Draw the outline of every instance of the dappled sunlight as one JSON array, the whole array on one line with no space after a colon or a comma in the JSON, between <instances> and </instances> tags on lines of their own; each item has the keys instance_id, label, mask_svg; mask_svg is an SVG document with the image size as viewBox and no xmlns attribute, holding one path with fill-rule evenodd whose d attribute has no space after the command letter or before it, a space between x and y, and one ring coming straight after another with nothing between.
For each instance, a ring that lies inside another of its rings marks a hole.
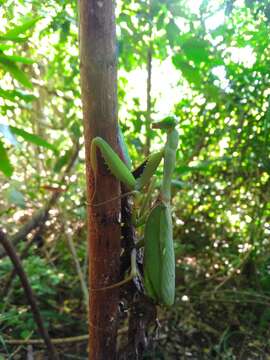
<instances>
[{"instance_id":1,"label":"dappled sunlight","mask_svg":"<svg viewBox=\"0 0 270 360\"><path fill-rule=\"evenodd\" d=\"M113 81L106 76L114 70L113 55L108 61L105 41L94 64L90 55L81 62L79 49L78 8L82 3L52 0L46 3L11 1L1 4L0 12L0 223L22 260L22 265L37 298L37 303L52 339L82 337L74 343L56 344L60 356L87 357L87 326L88 298L110 300L97 315L110 308L117 309L117 316L108 319L111 325L118 316L119 346L126 349L126 336L133 309L137 311L133 325L138 328L133 342L141 344L140 334L156 345L144 355L158 359L188 358L193 359L261 359L269 357L270 257L269 253L270 235L270 148L269 5L267 0L237 1L207 0L117 1L116 18L117 43L109 42L117 53L118 81L118 118L132 163L131 169L115 165L113 151L95 150L96 160L84 150L90 148L92 136L98 136L125 155L120 136L115 137L116 119L115 103L111 104L112 94L107 92ZM30 357L29 339L42 340L39 336L19 278L14 275L12 263L0 245L0 358L18 353L21 358ZM121 198L107 199L102 204L93 202L104 197L106 185L116 184L123 172L130 176L137 192L131 195L121 186ZM87 118L83 118L81 85L84 79L79 72L86 69L98 80L86 89ZM161 151L158 165L151 164L145 187L139 188L139 180L145 168L136 168L157 151ZM151 273L156 283L169 273L163 263L168 250L164 245L172 245L168 266L171 272L167 282L153 291L145 275ZM170 217L154 219L154 225L147 233L152 245L144 259L146 227L154 208ZM96 286L88 293L88 266L99 269L89 275L97 284L112 287L95 294ZM165 153L164 145L175 125L180 143ZM94 249L110 255L88 257L88 239L94 235L99 237ZM163 119L169 114L174 115L180 123L152 129L152 123ZM174 265L173 248L175 252L175 304L167 308L165 285L169 285L174 298ZM32 343L33 358L44 352L44 346ZM148 325L157 313L161 325L158 331ZM164 197L164 179L171 183L171 195ZM146 334L136 323L142 310ZM110 241L115 228L121 232L116 241ZM176 152L176 164L172 177L169 173ZM102 22L96 22L101 28L96 39L103 37ZM115 283L106 283L110 278L109 274L115 274ZM117 292L120 297L119 303L114 303ZM87 235L86 222L92 225ZM120 259L120 270L114 268ZM12 344L13 340L26 342Z\"/></svg>"},{"instance_id":2,"label":"dappled sunlight","mask_svg":"<svg viewBox=\"0 0 270 360\"><path fill-rule=\"evenodd\" d=\"M256 56L254 50L251 46L246 46L242 48L232 47L227 48L227 51L230 56L232 61L241 65L242 65L247 68L252 68L256 61Z\"/></svg>"}]
</instances>

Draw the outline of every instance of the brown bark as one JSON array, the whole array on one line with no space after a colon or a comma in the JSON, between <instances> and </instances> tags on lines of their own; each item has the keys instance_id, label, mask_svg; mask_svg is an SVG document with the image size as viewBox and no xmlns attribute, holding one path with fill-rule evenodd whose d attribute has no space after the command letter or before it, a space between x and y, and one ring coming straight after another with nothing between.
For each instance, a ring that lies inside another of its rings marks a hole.
<instances>
[{"instance_id":1,"label":"brown bark","mask_svg":"<svg viewBox=\"0 0 270 360\"><path fill-rule=\"evenodd\" d=\"M98 165L96 181L91 169L90 158L90 148L91 140L96 136L102 136L113 148L117 148L117 101L116 48L114 2L110 0L80 0L80 46L81 68L81 81L84 123L86 159L87 194L88 204L87 215L89 250L89 284L90 288L89 297L89 360L116 359L116 353L117 311L118 307L119 292L118 288L96 292L91 290L115 284L119 279L120 233L120 200L111 201L99 206L91 206L91 204L100 203L120 195L119 183L108 171L101 157L98 155Z\"/></svg>"}]
</instances>

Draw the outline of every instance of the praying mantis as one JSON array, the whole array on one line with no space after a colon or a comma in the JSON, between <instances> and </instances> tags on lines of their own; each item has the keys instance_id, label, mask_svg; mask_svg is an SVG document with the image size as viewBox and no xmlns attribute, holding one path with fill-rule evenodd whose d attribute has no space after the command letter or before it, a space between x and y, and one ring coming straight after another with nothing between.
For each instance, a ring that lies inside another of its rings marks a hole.
<instances>
[{"instance_id":1,"label":"praying mantis","mask_svg":"<svg viewBox=\"0 0 270 360\"><path fill-rule=\"evenodd\" d=\"M164 119L153 124L153 128L158 129L165 130L167 137L165 145L161 151L151 154L145 162L143 170L139 177L136 179L130 170L130 166L125 164L111 147L104 139L97 137L92 140L91 147L91 165L95 178L97 175L97 149L99 150L105 163L112 175L125 185L129 191L135 193L141 190L150 182L163 157L163 173L162 182L159 195L154 205L146 217L141 210L142 220L134 220L135 224L137 223L141 225L142 221L146 218L143 235L144 252L143 269L143 279L145 294L149 297L157 304L169 306L173 305L175 296L175 260L173 240L173 228L171 214L171 184L173 173L175 166L179 135L176 128L178 122L176 117L169 116ZM136 264L136 249L131 250L131 269L129 277L116 284L99 289L94 289L98 291L110 289L124 284L140 274ZM123 138L120 132L120 138L127 160L129 158ZM126 164L131 164L128 160ZM91 204L97 206L100 204Z\"/></svg>"}]
</instances>

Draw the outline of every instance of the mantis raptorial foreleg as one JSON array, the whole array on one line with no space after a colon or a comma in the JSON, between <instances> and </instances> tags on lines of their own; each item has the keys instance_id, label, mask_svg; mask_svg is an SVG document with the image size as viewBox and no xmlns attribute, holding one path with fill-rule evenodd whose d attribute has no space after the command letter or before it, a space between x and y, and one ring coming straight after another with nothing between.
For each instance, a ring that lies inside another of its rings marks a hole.
<instances>
[{"instance_id":1,"label":"mantis raptorial foreleg","mask_svg":"<svg viewBox=\"0 0 270 360\"><path fill-rule=\"evenodd\" d=\"M147 184L157 168L163 156L163 151L151 154L148 158L144 169L140 177L136 180L135 178L130 170L106 141L99 137L97 137L92 140L91 147L91 165L96 178L97 172L97 148L99 149L106 164L111 173L130 190L140 190Z\"/></svg>"},{"instance_id":2,"label":"mantis raptorial foreleg","mask_svg":"<svg viewBox=\"0 0 270 360\"><path fill-rule=\"evenodd\" d=\"M157 152L150 155L144 163L139 177L135 178L130 170L106 141L99 137L93 139L91 146L91 163L95 178L96 180L97 172L97 149L99 149L106 164L111 173L131 191L121 195L120 197L135 193L147 184L153 175L163 156L163 151ZM106 287L98 289L93 289L93 291L98 291L115 288L115 287L120 286L126 283L136 276L138 276L138 272L136 266L136 251L131 253L131 271L129 277L116 284ZM99 206L113 200L118 198L118 197L96 204L92 203L91 206Z\"/></svg>"}]
</instances>

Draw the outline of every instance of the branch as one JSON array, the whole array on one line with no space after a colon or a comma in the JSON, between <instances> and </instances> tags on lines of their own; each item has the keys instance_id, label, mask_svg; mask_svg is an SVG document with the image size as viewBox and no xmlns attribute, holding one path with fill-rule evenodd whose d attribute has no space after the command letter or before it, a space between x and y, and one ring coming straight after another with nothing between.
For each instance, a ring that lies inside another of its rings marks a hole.
<instances>
[{"instance_id":1,"label":"branch","mask_svg":"<svg viewBox=\"0 0 270 360\"><path fill-rule=\"evenodd\" d=\"M88 288L83 275L75 246L72 236L67 227L66 222L64 222L64 224L65 232L68 244L71 254L76 270L81 286L81 288L84 298L87 314L89 313L89 297Z\"/></svg>"},{"instance_id":2,"label":"branch","mask_svg":"<svg viewBox=\"0 0 270 360\"><path fill-rule=\"evenodd\" d=\"M152 102L151 96L152 80L152 45L151 42L147 51L147 102L146 117L145 121L146 133L146 141L145 146L144 153L146 157L149 155L150 151L151 142L149 134L151 130L151 122Z\"/></svg>"},{"instance_id":3,"label":"branch","mask_svg":"<svg viewBox=\"0 0 270 360\"><path fill-rule=\"evenodd\" d=\"M33 214L32 218L19 229L17 233L16 233L8 239L14 245L12 246L16 246L19 241L26 238L26 237L29 233L47 220L50 208L50 207L48 203L47 205L37 211ZM6 254L4 250L5 249L0 249L0 259L4 257Z\"/></svg>"},{"instance_id":4,"label":"branch","mask_svg":"<svg viewBox=\"0 0 270 360\"><path fill-rule=\"evenodd\" d=\"M26 274L21 263L20 259L17 254L12 244L7 238L6 234L0 229L0 243L2 244L14 266L19 277L20 277L21 283L30 306L32 311L33 317L37 325L38 330L48 350L49 359L53 360L57 360L59 359L55 349L51 341L46 328L45 327L39 310L35 296L30 285Z\"/></svg>"},{"instance_id":5,"label":"branch","mask_svg":"<svg viewBox=\"0 0 270 360\"><path fill-rule=\"evenodd\" d=\"M73 336L74 337L59 338L51 339L51 342L54 344L73 343L78 342L88 341L90 335L86 334L85 335ZM33 345L41 345L45 342L41 339L27 339L21 340L23 339L17 339L7 340L3 339L6 344L15 345L28 345L26 344ZM118 335L122 335L126 333L127 329L126 328L118 330Z\"/></svg>"},{"instance_id":6,"label":"branch","mask_svg":"<svg viewBox=\"0 0 270 360\"><path fill-rule=\"evenodd\" d=\"M0 294L3 298L4 298L9 295L9 291L11 287L13 281L17 273L15 268L13 268L9 275L2 291ZM20 255L21 260L23 260L28 254L28 252L30 248L35 241L37 233L26 245L24 249L22 251ZM40 229L39 228L38 233L40 233Z\"/></svg>"},{"instance_id":7,"label":"branch","mask_svg":"<svg viewBox=\"0 0 270 360\"><path fill-rule=\"evenodd\" d=\"M75 342L88 341L89 335L82 335L80 336L76 336L72 337L62 338L51 339L51 342L54 344L73 343ZM11 340L5 340L3 341L7 344L16 345L42 345L44 342L44 340L40 339L23 339L25 340L18 339L15 339Z\"/></svg>"},{"instance_id":8,"label":"branch","mask_svg":"<svg viewBox=\"0 0 270 360\"><path fill-rule=\"evenodd\" d=\"M30 220L19 229L20 230L8 239L15 247L19 241L25 239L28 234L42 224L48 219L50 210L55 204L58 200L62 192L53 192L48 202L44 207L40 209L35 212ZM65 184L65 178L69 173L73 166L78 156L80 150L82 146L76 144L76 148L73 155L70 160L70 161L62 175L60 180L60 184ZM5 256L5 251L2 249L0 249L0 259Z\"/></svg>"}]
</instances>

